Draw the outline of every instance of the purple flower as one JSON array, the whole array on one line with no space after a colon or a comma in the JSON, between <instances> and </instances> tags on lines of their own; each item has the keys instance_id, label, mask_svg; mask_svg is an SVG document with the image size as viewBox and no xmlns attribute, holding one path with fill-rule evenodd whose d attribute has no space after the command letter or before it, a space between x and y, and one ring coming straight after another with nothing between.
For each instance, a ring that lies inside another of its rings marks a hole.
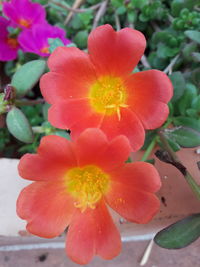
<instances>
[{"instance_id":1,"label":"purple flower","mask_svg":"<svg viewBox=\"0 0 200 267\"><path fill-rule=\"evenodd\" d=\"M64 44L65 45L69 44L70 42L71 41L66 38L65 37L65 33L66 34L64 30L60 28L46 23L47 24L42 24L34 25L31 30L27 29L20 33L19 38L19 42L25 52L29 52L37 54L43 57L46 57L50 55L49 50L48 38L60 38Z\"/></svg>"},{"instance_id":2,"label":"purple flower","mask_svg":"<svg viewBox=\"0 0 200 267\"><path fill-rule=\"evenodd\" d=\"M27 28L31 28L33 25L46 22L45 21L46 13L44 8L38 3L33 3L28 0L12 0L9 2L3 2L3 11L6 16L11 20L14 25L19 27L23 29Z\"/></svg>"},{"instance_id":3,"label":"purple flower","mask_svg":"<svg viewBox=\"0 0 200 267\"><path fill-rule=\"evenodd\" d=\"M17 52L20 47L18 41L16 37L10 35L7 29L8 26L10 26L10 21L2 17L0 17L0 61L7 61L15 59L17 56Z\"/></svg>"}]
</instances>

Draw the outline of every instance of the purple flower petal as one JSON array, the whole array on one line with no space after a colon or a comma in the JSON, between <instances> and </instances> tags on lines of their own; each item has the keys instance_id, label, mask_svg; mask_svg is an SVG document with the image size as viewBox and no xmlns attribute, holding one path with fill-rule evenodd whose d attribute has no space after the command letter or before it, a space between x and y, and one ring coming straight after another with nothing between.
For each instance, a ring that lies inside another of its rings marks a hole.
<instances>
[{"instance_id":1,"label":"purple flower petal","mask_svg":"<svg viewBox=\"0 0 200 267\"><path fill-rule=\"evenodd\" d=\"M9 2L4 2L3 5L3 11L6 16L11 19L13 23L24 29L25 28L31 28L33 25L43 23L45 22L46 13L44 8L43 7L43 6L38 3L33 3L28 0L12 0Z\"/></svg>"},{"instance_id":2,"label":"purple flower petal","mask_svg":"<svg viewBox=\"0 0 200 267\"><path fill-rule=\"evenodd\" d=\"M26 30L20 33L18 40L24 51L34 53L39 55L43 57L47 57L50 53L48 51L49 46L48 41L49 38L59 38L64 42L62 43L66 44L70 43L70 39L69 41L65 36L65 31L62 29L58 27L45 23L46 24L40 24L33 26L31 30Z\"/></svg>"},{"instance_id":3,"label":"purple flower petal","mask_svg":"<svg viewBox=\"0 0 200 267\"><path fill-rule=\"evenodd\" d=\"M10 21L9 21L2 17L0 17L0 61L7 61L15 59L17 56L17 52L20 47L18 42L16 38L12 37L9 36L9 31L8 33L7 27L10 26Z\"/></svg>"},{"instance_id":4,"label":"purple flower petal","mask_svg":"<svg viewBox=\"0 0 200 267\"><path fill-rule=\"evenodd\" d=\"M13 60L17 58L17 54L18 48L16 49L17 48L12 48L7 45L6 44L6 43L1 42L1 38L0 41L0 61L8 61Z\"/></svg>"}]
</instances>

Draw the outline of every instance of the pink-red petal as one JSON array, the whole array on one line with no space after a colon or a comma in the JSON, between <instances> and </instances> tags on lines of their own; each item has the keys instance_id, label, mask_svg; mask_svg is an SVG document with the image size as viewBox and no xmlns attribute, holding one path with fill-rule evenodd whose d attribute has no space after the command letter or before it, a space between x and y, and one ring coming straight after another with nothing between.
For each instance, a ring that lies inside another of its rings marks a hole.
<instances>
[{"instance_id":1,"label":"pink-red petal","mask_svg":"<svg viewBox=\"0 0 200 267\"><path fill-rule=\"evenodd\" d=\"M160 177L155 167L151 164L144 162L133 162L135 163L130 163L124 164L124 166L110 172L112 179L113 183L119 183L124 184L130 188L130 192L132 189L136 190L153 193L158 191L159 190L161 186L161 182Z\"/></svg>"},{"instance_id":2,"label":"pink-red petal","mask_svg":"<svg viewBox=\"0 0 200 267\"><path fill-rule=\"evenodd\" d=\"M141 148L144 142L145 134L144 129L142 124L136 115L130 109L126 108L121 108L121 116L120 121L117 115L118 114L115 114L111 116L105 116L100 128L100 129L104 131L110 140L119 135L125 135L129 140L133 151L136 151Z\"/></svg>"},{"instance_id":3,"label":"pink-red petal","mask_svg":"<svg viewBox=\"0 0 200 267\"><path fill-rule=\"evenodd\" d=\"M17 203L17 215L23 219L28 221L27 230L31 233L38 236L48 238L52 238L57 236L61 234L66 228L69 224L72 216L75 210L73 201L67 193L66 189L62 183L52 182L35 182L30 185L24 188L21 192L18 198Z\"/></svg>"},{"instance_id":4,"label":"pink-red petal","mask_svg":"<svg viewBox=\"0 0 200 267\"><path fill-rule=\"evenodd\" d=\"M114 139L110 142L108 142L107 138L101 130L97 129L87 129L79 137L76 142L76 149L79 165L80 166L88 165L89 164L93 164L103 168L105 170L110 170L120 166L126 161L129 155L131 150L130 145L128 139L124 136L119 136Z\"/></svg>"},{"instance_id":5,"label":"pink-red petal","mask_svg":"<svg viewBox=\"0 0 200 267\"><path fill-rule=\"evenodd\" d=\"M74 135L76 136L80 134L84 129L91 127L98 127L99 124L102 116L96 113L93 113L91 110L88 99L84 98L85 99L76 99L68 101L62 101L58 102L52 106L49 110L48 118L52 125L59 128L64 129L70 129L72 132L72 138Z\"/></svg>"},{"instance_id":6,"label":"pink-red petal","mask_svg":"<svg viewBox=\"0 0 200 267\"><path fill-rule=\"evenodd\" d=\"M105 259L111 259L119 254L121 250L121 242L119 233L110 216L106 207L104 203L99 203L94 210L88 209L82 213L77 210L76 214L73 216L71 224L70 224L67 236L66 248L67 254L72 260L79 264L87 264L92 259L94 255L98 255Z\"/></svg>"},{"instance_id":7,"label":"pink-red petal","mask_svg":"<svg viewBox=\"0 0 200 267\"><path fill-rule=\"evenodd\" d=\"M159 210L160 202L158 198L154 194L143 191L135 190L127 185L123 183L118 183L113 182L109 191L106 196L106 200L109 205L113 209L118 213L124 218L128 220L133 222L142 224L144 223L148 223Z\"/></svg>"},{"instance_id":8,"label":"pink-red petal","mask_svg":"<svg viewBox=\"0 0 200 267\"><path fill-rule=\"evenodd\" d=\"M18 168L20 176L25 179L38 181L36 180L56 180L61 179L68 169L77 165L77 161L74 153L73 146L69 141L64 138L57 136L47 136L42 138L40 145L38 149L38 154L25 154L21 159Z\"/></svg>"},{"instance_id":9,"label":"pink-red petal","mask_svg":"<svg viewBox=\"0 0 200 267\"><path fill-rule=\"evenodd\" d=\"M92 61L96 68L98 75L112 75L121 76L130 74L134 68L137 64L145 50L146 42L145 38L142 33L136 30L129 28L125 28L116 33L110 25L104 25L98 27L90 33L88 40L88 48L90 57Z\"/></svg>"},{"instance_id":10,"label":"pink-red petal","mask_svg":"<svg viewBox=\"0 0 200 267\"><path fill-rule=\"evenodd\" d=\"M146 129L152 129L160 127L164 122L167 118L169 112L167 104L171 98L173 93L172 85L170 80L165 73L157 70L149 70L147 71L139 72L132 75L128 78L126 82L126 86L128 91L128 104L131 110L135 112L135 113L142 122Z\"/></svg>"},{"instance_id":11,"label":"pink-red petal","mask_svg":"<svg viewBox=\"0 0 200 267\"><path fill-rule=\"evenodd\" d=\"M66 100L79 97L86 97L90 86L96 79L94 68L87 54L77 48L73 47L58 47L51 55L49 58L48 63L51 72L46 74L41 78L40 85L41 90L42 94L47 102L51 103L51 104L58 100Z\"/></svg>"}]
</instances>

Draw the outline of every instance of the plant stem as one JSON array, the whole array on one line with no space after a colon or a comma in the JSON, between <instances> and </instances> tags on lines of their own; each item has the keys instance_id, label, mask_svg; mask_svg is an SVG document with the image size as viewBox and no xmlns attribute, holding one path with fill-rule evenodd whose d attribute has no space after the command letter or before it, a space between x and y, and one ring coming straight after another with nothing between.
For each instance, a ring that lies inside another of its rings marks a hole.
<instances>
[{"instance_id":1,"label":"plant stem","mask_svg":"<svg viewBox=\"0 0 200 267\"><path fill-rule=\"evenodd\" d=\"M32 129L34 133L44 133L44 131L42 127L40 126L33 126Z\"/></svg>"},{"instance_id":2,"label":"plant stem","mask_svg":"<svg viewBox=\"0 0 200 267\"><path fill-rule=\"evenodd\" d=\"M141 161L146 161L151 153L152 153L152 151L154 148L156 144L157 140L157 134L152 140L148 147L144 153L141 159Z\"/></svg>"},{"instance_id":3,"label":"plant stem","mask_svg":"<svg viewBox=\"0 0 200 267\"><path fill-rule=\"evenodd\" d=\"M162 130L158 132L158 134L165 150L167 151L170 157L170 160L166 160L165 162L169 163L176 167L183 175L188 184L198 199L200 200L200 187L184 165L182 163L175 152L172 150L167 141L162 131Z\"/></svg>"},{"instance_id":4,"label":"plant stem","mask_svg":"<svg viewBox=\"0 0 200 267\"><path fill-rule=\"evenodd\" d=\"M32 106L37 104L41 104L44 103L44 99L30 100L24 99L26 100L15 100L15 105L18 106Z\"/></svg>"},{"instance_id":5,"label":"plant stem","mask_svg":"<svg viewBox=\"0 0 200 267\"><path fill-rule=\"evenodd\" d=\"M167 74L171 74L172 72L173 66L174 66L176 62L179 57L179 53L178 55L175 55L177 56L173 58L170 63L164 70L163 72Z\"/></svg>"}]
</instances>

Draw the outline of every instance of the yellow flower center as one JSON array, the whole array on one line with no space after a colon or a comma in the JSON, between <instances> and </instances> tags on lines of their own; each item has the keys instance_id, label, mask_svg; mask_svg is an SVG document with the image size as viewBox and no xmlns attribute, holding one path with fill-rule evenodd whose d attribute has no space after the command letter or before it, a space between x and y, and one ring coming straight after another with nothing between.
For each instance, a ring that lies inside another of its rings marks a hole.
<instances>
[{"instance_id":1,"label":"yellow flower center","mask_svg":"<svg viewBox=\"0 0 200 267\"><path fill-rule=\"evenodd\" d=\"M106 193L108 191L110 182L109 175L105 173L99 168L93 165L89 165L82 168L78 167L70 169L67 173L65 177L65 182L67 189L68 192L73 196L75 200L74 204L76 208L80 208L82 213L83 212L88 208L95 209L96 205L95 204L101 199L102 195Z\"/></svg>"},{"instance_id":2,"label":"yellow flower center","mask_svg":"<svg viewBox=\"0 0 200 267\"><path fill-rule=\"evenodd\" d=\"M7 38L7 43L10 47L14 49L15 48L18 46L18 42L16 38Z\"/></svg>"},{"instance_id":3,"label":"yellow flower center","mask_svg":"<svg viewBox=\"0 0 200 267\"><path fill-rule=\"evenodd\" d=\"M44 48L40 49L41 54L42 53L49 54L49 48L47 47L42 47Z\"/></svg>"},{"instance_id":4,"label":"yellow flower center","mask_svg":"<svg viewBox=\"0 0 200 267\"><path fill-rule=\"evenodd\" d=\"M92 85L90 89L89 96L90 102L92 107L96 112L101 113L108 115L112 115L117 112L117 114L119 121L121 117L120 112L120 108L126 108L129 106L126 104L127 94L126 89L121 78L110 76L102 76Z\"/></svg>"},{"instance_id":5,"label":"yellow flower center","mask_svg":"<svg viewBox=\"0 0 200 267\"><path fill-rule=\"evenodd\" d=\"M22 26L28 28L31 26L31 22L23 18L19 19L18 23Z\"/></svg>"}]
</instances>

